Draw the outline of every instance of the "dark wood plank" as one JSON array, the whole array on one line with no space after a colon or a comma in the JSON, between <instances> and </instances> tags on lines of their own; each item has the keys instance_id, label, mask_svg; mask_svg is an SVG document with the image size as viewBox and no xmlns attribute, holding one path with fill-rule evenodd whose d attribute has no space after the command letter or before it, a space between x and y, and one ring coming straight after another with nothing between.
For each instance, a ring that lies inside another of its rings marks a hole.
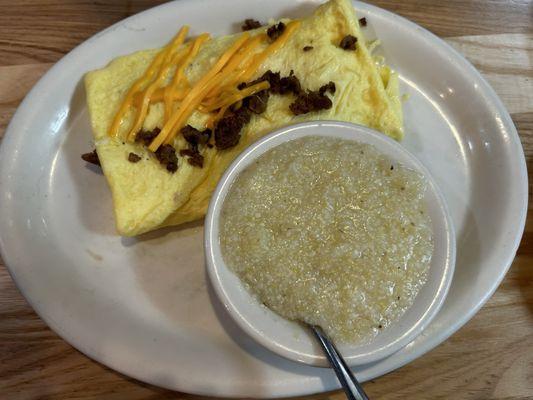
<instances>
[{"instance_id":1,"label":"dark wood plank","mask_svg":"<svg viewBox=\"0 0 533 400\"><path fill-rule=\"evenodd\" d=\"M56 1L52 0L34 1L18 1L0 0L0 64L1 65L44 63L55 62L74 47L94 34L118 21L136 13L164 2L160 0L115 1L111 0L97 1L75 0Z\"/></svg>"}]
</instances>

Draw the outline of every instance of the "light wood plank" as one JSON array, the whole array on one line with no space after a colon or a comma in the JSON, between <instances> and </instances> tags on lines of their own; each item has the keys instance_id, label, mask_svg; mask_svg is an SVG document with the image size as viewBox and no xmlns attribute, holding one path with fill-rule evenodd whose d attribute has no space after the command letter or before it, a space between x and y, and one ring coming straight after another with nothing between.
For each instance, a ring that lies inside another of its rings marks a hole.
<instances>
[{"instance_id":1,"label":"light wood plank","mask_svg":"<svg viewBox=\"0 0 533 400\"><path fill-rule=\"evenodd\" d=\"M520 113L533 112L533 33L529 34L503 34L480 36L470 36L446 39L446 41L466 57L484 76L502 99L510 113Z\"/></svg>"},{"instance_id":2,"label":"light wood plank","mask_svg":"<svg viewBox=\"0 0 533 400\"><path fill-rule=\"evenodd\" d=\"M94 34L118 21L143 10L157 5L165 1L159 0L114 1L106 0L96 2L85 0L44 0L34 1L28 0L20 1L0 0L0 65L30 64L55 62L77 45Z\"/></svg>"}]
</instances>

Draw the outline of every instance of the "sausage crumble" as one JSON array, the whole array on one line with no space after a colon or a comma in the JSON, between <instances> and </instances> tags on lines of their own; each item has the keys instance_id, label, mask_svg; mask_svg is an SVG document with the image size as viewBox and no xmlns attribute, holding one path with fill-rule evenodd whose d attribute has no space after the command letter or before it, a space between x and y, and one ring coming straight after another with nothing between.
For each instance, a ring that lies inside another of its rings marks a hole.
<instances>
[{"instance_id":1,"label":"sausage crumble","mask_svg":"<svg viewBox=\"0 0 533 400\"><path fill-rule=\"evenodd\" d=\"M279 22L278 24L272 25L272 26L268 28L267 33L268 37L273 41L274 41L281 36L284 31L286 26L283 22Z\"/></svg>"},{"instance_id":2,"label":"sausage crumble","mask_svg":"<svg viewBox=\"0 0 533 400\"><path fill-rule=\"evenodd\" d=\"M82 154L81 157L83 160L94 165L101 166L99 158L95 148L92 152Z\"/></svg>"},{"instance_id":3,"label":"sausage crumble","mask_svg":"<svg viewBox=\"0 0 533 400\"><path fill-rule=\"evenodd\" d=\"M242 31L246 31L256 29L262 26L262 23L254 19L245 19L245 20L242 26L241 27Z\"/></svg>"},{"instance_id":4,"label":"sausage crumble","mask_svg":"<svg viewBox=\"0 0 533 400\"><path fill-rule=\"evenodd\" d=\"M346 35L341 41L339 45L342 49L347 50L352 50L350 51L356 50L356 47L357 39L355 36L351 35Z\"/></svg>"},{"instance_id":5,"label":"sausage crumble","mask_svg":"<svg viewBox=\"0 0 533 400\"><path fill-rule=\"evenodd\" d=\"M140 161L141 159L142 158L138 155L132 152L130 152L128 156L128 161L134 163L136 163Z\"/></svg>"}]
</instances>

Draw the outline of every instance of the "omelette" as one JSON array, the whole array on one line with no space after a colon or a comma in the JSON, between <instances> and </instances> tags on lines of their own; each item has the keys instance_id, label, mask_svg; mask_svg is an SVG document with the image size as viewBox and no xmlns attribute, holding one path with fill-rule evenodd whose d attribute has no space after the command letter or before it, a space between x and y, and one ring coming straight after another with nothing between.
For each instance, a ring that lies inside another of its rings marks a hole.
<instances>
[{"instance_id":1,"label":"omelette","mask_svg":"<svg viewBox=\"0 0 533 400\"><path fill-rule=\"evenodd\" d=\"M299 20L281 20L240 33L212 39L207 33L188 40L185 26L165 48L145 50L117 58L104 68L86 73L85 80L87 101L97 154L103 171L111 189L117 230L120 235L133 236L165 226L178 225L199 219L205 215L211 195L224 171L243 149L273 130L289 124L313 120L337 120L361 124L375 129L397 140L403 137L401 105L396 74L373 57L363 35L353 7L349 0L331 0L316 8L313 14Z\"/></svg>"}]
</instances>

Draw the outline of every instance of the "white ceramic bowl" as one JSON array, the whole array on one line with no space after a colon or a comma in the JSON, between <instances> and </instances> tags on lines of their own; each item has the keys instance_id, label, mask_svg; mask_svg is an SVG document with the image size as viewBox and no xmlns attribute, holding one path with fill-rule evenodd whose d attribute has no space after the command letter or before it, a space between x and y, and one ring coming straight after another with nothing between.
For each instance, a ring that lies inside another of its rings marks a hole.
<instances>
[{"instance_id":1,"label":"white ceramic bowl","mask_svg":"<svg viewBox=\"0 0 533 400\"><path fill-rule=\"evenodd\" d=\"M311 135L327 136L352 140L370 144L392 159L410 168L420 171L427 178L426 200L434 231L434 251L427 284L423 286L412 306L398 321L387 328L367 345L338 345L349 366L373 362L388 356L405 346L421 333L440 309L451 283L455 262L455 237L451 219L441 193L426 168L397 142L380 133L359 125L330 121L319 121L288 126L270 134L246 149L230 166L220 181L211 200L205 223L205 245L208 274L217 295L231 316L243 330L261 344L282 356L296 361L318 366L328 366L327 362L316 342L302 325L286 320L258 302L245 288L240 280L225 264L221 253L219 237L219 223L221 208L235 178L260 155L284 142Z\"/></svg>"}]
</instances>

